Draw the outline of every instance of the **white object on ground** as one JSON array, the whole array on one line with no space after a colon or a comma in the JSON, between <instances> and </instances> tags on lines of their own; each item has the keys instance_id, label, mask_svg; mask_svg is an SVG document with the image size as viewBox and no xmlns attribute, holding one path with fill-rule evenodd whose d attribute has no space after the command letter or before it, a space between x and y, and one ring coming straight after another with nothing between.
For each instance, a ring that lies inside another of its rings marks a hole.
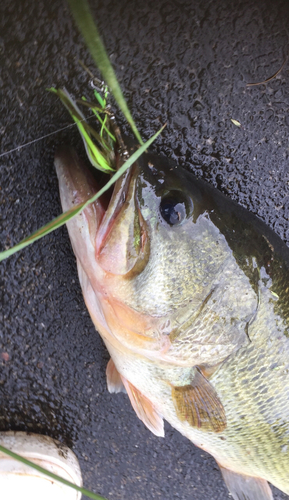
<instances>
[{"instance_id":1,"label":"white object on ground","mask_svg":"<svg viewBox=\"0 0 289 500\"><path fill-rule=\"evenodd\" d=\"M0 452L0 500L81 500L81 493L48 477L34 469ZM81 472L78 461L75 455L68 447L53 439L46 436L21 432L10 432L0 432L0 445L16 453L55 474L56 474L78 486L82 486L82 479Z\"/></svg>"}]
</instances>

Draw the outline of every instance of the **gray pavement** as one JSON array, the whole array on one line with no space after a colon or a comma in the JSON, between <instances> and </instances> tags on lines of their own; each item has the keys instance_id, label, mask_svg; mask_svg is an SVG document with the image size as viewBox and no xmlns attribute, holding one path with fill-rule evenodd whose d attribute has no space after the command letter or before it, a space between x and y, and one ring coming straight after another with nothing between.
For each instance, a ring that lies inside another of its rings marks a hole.
<instances>
[{"instance_id":1,"label":"gray pavement","mask_svg":"<svg viewBox=\"0 0 289 500\"><path fill-rule=\"evenodd\" d=\"M289 1L176 0L172 1L111 0L106 2L92 1L91 5L129 105L143 138L147 138L167 121L167 128L154 146L154 150L172 157L258 215L289 244L289 180L288 157L289 61L278 76L267 84L248 88L245 83L263 81L279 69L288 51ZM46 434L67 443L79 458L86 487L112 499L167 499L222 500L230 499L214 460L167 425L165 439L154 437L136 417L125 394L111 395L106 390L105 370L109 356L86 311L79 287L74 258L65 227L0 264L0 430L23 430ZM71 124L68 114L54 96L45 91L46 86L65 86L74 96L89 95L88 81L77 61L80 57L93 69L91 61L71 19L67 5L59 0L2 0L0 10L0 154ZM60 143L72 143L84 154L76 130L71 128L0 158L0 244L2 249L12 245L60 213L58 186L53 164L54 151ZM286 495L274 490L275 500L286 499ZM231 119L239 120L241 128L232 124ZM121 117L122 130L128 130Z\"/></svg>"}]
</instances>

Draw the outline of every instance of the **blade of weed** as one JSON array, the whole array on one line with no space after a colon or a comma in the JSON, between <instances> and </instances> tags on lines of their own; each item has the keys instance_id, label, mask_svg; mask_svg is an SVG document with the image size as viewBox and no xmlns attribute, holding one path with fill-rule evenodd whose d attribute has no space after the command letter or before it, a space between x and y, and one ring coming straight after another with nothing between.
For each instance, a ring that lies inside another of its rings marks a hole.
<instances>
[{"instance_id":1,"label":"blade of weed","mask_svg":"<svg viewBox=\"0 0 289 500\"><path fill-rule=\"evenodd\" d=\"M81 212L84 208L97 199L107 190L111 187L114 183L145 151L149 147L162 131L165 126L165 124L160 130L136 151L129 158L111 178L102 189L86 202L78 205L65 212L29 236L13 247L0 253L0 261L5 259L34 242L58 228L64 225L69 220Z\"/></svg>"},{"instance_id":2,"label":"blade of weed","mask_svg":"<svg viewBox=\"0 0 289 500\"><path fill-rule=\"evenodd\" d=\"M105 109L106 103L98 92L94 92L94 94L100 105L101 105L102 109Z\"/></svg>"},{"instance_id":3,"label":"blade of weed","mask_svg":"<svg viewBox=\"0 0 289 500\"><path fill-rule=\"evenodd\" d=\"M99 134L91 127L86 122L83 114L75 102L69 94L66 89L57 89L52 87L47 89L49 91L57 95L64 105L77 125L79 131L83 140L87 155L92 165L96 168L104 172L113 172L114 170L109 164L106 159L105 156L92 140L90 136L91 134L97 140L101 147L105 149L105 142Z\"/></svg>"},{"instance_id":4,"label":"blade of weed","mask_svg":"<svg viewBox=\"0 0 289 500\"><path fill-rule=\"evenodd\" d=\"M69 5L76 23L97 66L110 89L118 105L132 129L136 137L140 144L144 144L143 143L127 105L118 82L113 68L111 64L102 41L95 23L94 23L90 8L88 4L87 0L68 0Z\"/></svg>"},{"instance_id":5,"label":"blade of weed","mask_svg":"<svg viewBox=\"0 0 289 500\"><path fill-rule=\"evenodd\" d=\"M83 139L88 157L92 165L96 168L104 172L113 172L114 170L109 165L102 154L95 145L89 136L83 124L79 122L79 120L72 115L73 119L77 122L78 128Z\"/></svg>"}]
</instances>

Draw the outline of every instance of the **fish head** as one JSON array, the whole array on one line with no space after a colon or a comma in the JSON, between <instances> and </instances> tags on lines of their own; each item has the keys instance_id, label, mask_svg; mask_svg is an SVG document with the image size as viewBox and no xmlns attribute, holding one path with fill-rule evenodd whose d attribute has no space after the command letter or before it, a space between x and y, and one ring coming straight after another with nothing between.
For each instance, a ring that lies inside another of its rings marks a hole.
<instances>
[{"instance_id":1,"label":"fish head","mask_svg":"<svg viewBox=\"0 0 289 500\"><path fill-rule=\"evenodd\" d=\"M179 167L167 158L146 153L117 181L111 194L92 203L67 224L70 237L77 260L80 280L85 300L96 327L106 341L151 358L178 365L215 364L221 361L233 351L248 341L246 334L246 325L256 309L256 296L247 277L236 268L234 259L226 239L210 216L215 210L215 201L209 190L189 172ZM56 162L63 211L85 201L100 189L90 171L80 163L73 151L63 151L57 154ZM242 307L233 295L235 282L241 281L246 294Z\"/></svg>"}]
</instances>

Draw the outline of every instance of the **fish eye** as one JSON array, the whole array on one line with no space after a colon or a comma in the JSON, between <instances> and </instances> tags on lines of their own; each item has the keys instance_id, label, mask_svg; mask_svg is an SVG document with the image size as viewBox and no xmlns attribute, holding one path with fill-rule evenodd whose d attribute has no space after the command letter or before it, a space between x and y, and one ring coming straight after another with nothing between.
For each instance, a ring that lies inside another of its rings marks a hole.
<instances>
[{"instance_id":1,"label":"fish eye","mask_svg":"<svg viewBox=\"0 0 289 500\"><path fill-rule=\"evenodd\" d=\"M163 219L171 226L180 224L183 220L187 218L189 210L188 211L189 206L188 202L182 192L178 191L171 191L162 197L160 204L160 213Z\"/></svg>"}]
</instances>

